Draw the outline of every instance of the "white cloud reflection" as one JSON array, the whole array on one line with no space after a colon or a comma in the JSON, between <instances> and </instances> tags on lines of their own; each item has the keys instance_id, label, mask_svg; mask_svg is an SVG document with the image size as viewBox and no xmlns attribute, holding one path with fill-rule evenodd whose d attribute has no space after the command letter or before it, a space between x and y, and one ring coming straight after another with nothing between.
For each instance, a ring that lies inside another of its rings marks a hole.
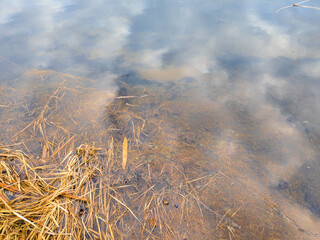
<instances>
[{"instance_id":1,"label":"white cloud reflection","mask_svg":"<svg viewBox=\"0 0 320 240\"><path fill-rule=\"evenodd\" d=\"M131 18L143 12L144 6L143 1L135 1L135 4L129 1L116 2L114 1L77 1L73 0L61 1L52 0L50 1L19 1L13 1L9 3L1 2L0 9L5 14L0 14L2 38L0 49L1 53L7 58L20 64L29 67L54 68L56 64L64 65L65 68L77 63L80 57L84 62L101 58L107 61L119 55L123 46L127 43L127 37L131 34L130 30Z\"/></svg>"},{"instance_id":2,"label":"white cloud reflection","mask_svg":"<svg viewBox=\"0 0 320 240\"><path fill-rule=\"evenodd\" d=\"M197 72L201 74L206 74L219 69L220 58L224 58L229 54L240 56L244 58L269 58L284 57L290 59L297 59L306 56L306 48L309 56L316 58L320 56L320 51L316 45L306 47L302 45L307 39L299 39L303 34L301 29L295 32L293 28L296 24L302 24L308 32L312 31L312 27L305 27L306 23L301 21L297 18L288 20L281 14L274 14L275 3L263 10L262 3L254 3L248 2L236 3L230 1L196 4L191 1L183 1L179 2L167 1L155 3L142 0L136 1L87 1L65 0L36 1L15 0L0 2L0 29L2 33L2 40L0 44L1 55L27 67L56 68L62 70L74 65L87 63L97 60L107 66L120 57L124 57L127 66L158 70L162 68L180 66L184 68L191 68L190 72Z\"/></svg>"},{"instance_id":3,"label":"white cloud reflection","mask_svg":"<svg viewBox=\"0 0 320 240\"><path fill-rule=\"evenodd\" d=\"M21 1L17 0L6 0L2 2L0 10L0 24L5 24L11 22L15 14L17 14L23 10L23 4L21 4Z\"/></svg>"}]
</instances>

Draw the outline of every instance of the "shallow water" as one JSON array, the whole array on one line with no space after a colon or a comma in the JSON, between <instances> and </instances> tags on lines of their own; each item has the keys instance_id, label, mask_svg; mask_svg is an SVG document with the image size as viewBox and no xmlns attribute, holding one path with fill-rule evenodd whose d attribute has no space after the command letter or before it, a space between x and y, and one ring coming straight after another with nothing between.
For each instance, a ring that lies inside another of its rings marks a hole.
<instances>
[{"instance_id":1,"label":"shallow water","mask_svg":"<svg viewBox=\"0 0 320 240\"><path fill-rule=\"evenodd\" d=\"M316 238L320 232L320 155L320 109L318 103L320 99L320 60L319 31L320 10L301 7L292 7L276 12L279 8L292 4L288 1L217 1L213 2L175 1L109 1L97 2L68 0L52 2L32 1L13 1L0 4L0 49L1 89L0 104L2 145L24 142L23 150L30 154L38 155L43 165L47 156L54 153L36 134L30 137L24 129L38 114L49 97L54 95L45 113L50 126L44 135L55 145L57 140L65 141L75 134L76 145L85 142L102 148L106 147L105 137L112 132L115 140L121 142L125 135L133 146L129 153L129 160L145 163L149 172L135 172L144 179L151 178L150 171L159 175L159 185L153 190L156 194L163 186L166 190L177 182L169 173L182 171L187 182L193 182L200 211L189 216L202 218L193 236L178 220L172 219L172 228L178 239L195 237L200 239L209 234L218 238L250 239L263 238L301 239ZM167 191L170 203L181 200ZM309 1L303 5L320 7L318 1ZM113 100L117 97L140 96L132 99L128 98ZM174 205L170 204L170 214L175 215ZM140 180L134 178L133 182L139 186ZM252 223L260 222L261 229ZM110 110L113 103L117 112ZM171 170L163 170L167 164ZM160 230L155 235L163 236ZM163 177L162 170L169 176ZM58 87L62 81L63 89ZM270 215L263 215L268 210ZM157 183L156 179L149 184Z\"/></svg>"}]
</instances>

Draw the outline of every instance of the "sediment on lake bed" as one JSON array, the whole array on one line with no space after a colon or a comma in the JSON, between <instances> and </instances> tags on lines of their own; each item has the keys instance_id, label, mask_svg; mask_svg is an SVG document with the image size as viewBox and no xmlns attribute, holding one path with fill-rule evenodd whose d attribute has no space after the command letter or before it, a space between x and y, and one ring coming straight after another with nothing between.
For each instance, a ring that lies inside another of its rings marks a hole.
<instances>
[{"instance_id":1,"label":"sediment on lake bed","mask_svg":"<svg viewBox=\"0 0 320 240\"><path fill-rule=\"evenodd\" d=\"M1 119L2 145L0 149L0 237L10 239L200 239L212 236L217 238L248 239L253 237L275 239L297 239L299 229L295 224L268 194L249 177L253 170L248 167L248 154L242 145L231 145L227 138L221 139L221 130L230 119L219 112L218 106L212 101L200 99L195 103L191 96L195 82L176 82L163 84L135 85L119 80L121 93L114 97L107 89L91 88L89 82L93 80L50 71L30 71L23 76L30 82L43 83L27 89L3 86L1 93Z\"/></svg>"}]
</instances>

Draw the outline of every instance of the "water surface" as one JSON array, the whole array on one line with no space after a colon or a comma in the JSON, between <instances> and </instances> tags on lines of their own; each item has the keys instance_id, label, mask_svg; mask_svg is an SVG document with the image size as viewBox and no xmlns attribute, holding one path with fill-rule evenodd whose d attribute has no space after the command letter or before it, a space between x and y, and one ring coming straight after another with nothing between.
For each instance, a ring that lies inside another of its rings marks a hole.
<instances>
[{"instance_id":1,"label":"water surface","mask_svg":"<svg viewBox=\"0 0 320 240\"><path fill-rule=\"evenodd\" d=\"M100 122L106 130L110 125L110 119L104 123L103 115L113 114L105 110L115 96L137 95L155 97L151 99L124 102L123 115L142 122L139 117L154 119L149 123L160 121L161 125L155 125L159 132L149 130L140 138L141 144L151 143L153 153L142 157L148 164L155 159L183 165L187 178L195 179L210 175L210 184L204 193L198 192L204 205L219 212L214 220L207 216L200 216L212 223L216 236L246 239L265 234L271 236L272 224L276 225L283 214L293 221L273 236L290 239L290 234L302 233L297 239L318 237L320 210L320 164L319 160L320 134L320 81L319 10L300 7L292 7L276 12L281 7L291 5L290 1L183 1L76 1L21 1L17 0L0 3L0 78L2 95L0 99L2 125L2 144L8 144L17 141L15 133L19 133L48 96L62 79L67 79L67 89L81 94L81 98L71 93L62 109L70 112L70 116L62 116L57 109L53 116L61 125L79 136L79 140L98 144L99 140L90 131L93 123ZM270 217L270 229L254 232L241 224L249 222L260 212L243 213L236 221L231 218L236 215L237 208L249 204L262 205L265 198L278 208L274 213L274 206L269 207L273 215L280 214L279 220ZM113 124L124 131L117 132L119 140L130 131L126 123L113 120ZM43 145L30 141L30 153L42 155ZM219 186L223 183L213 179L224 174L229 184ZM320 7L318 1L308 1L304 5ZM178 227L179 236L190 236ZM217 234L220 223L225 231ZM220 199L212 197L218 192L222 194ZM79 104L73 107L68 101ZM8 106L13 108L8 116ZM220 202L210 206L211 201ZM239 181L242 185L233 187ZM134 133L132 141L138 136ZM161 139L162 133L167 139ZM210 231L204 227L203 232Z\"/></svg>"}]
</instances>

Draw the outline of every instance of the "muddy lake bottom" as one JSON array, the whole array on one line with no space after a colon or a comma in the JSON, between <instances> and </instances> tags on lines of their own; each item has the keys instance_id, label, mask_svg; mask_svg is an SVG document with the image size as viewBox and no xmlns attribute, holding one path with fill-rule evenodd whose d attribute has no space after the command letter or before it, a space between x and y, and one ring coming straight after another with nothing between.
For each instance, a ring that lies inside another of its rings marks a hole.
<instances>
[{"instance_id":1,"label":"muddy lake bottom","mask_svg":"<svg viewBox=\"0 0 320 240\"><path fill-rule=\"evenodd\" d=\"M107 89L90 87L95 85L93 80L57 72L32 70L27 72L18 80L0 85L1 136L0 157L0 208L0 236L4 239L217 239L319 239L320 202L319 169L312 150L296 149L304 154L307 160L297 171L281 161L281 143L288 141L283 133L275 128L265 129L265 121L257 118L246 110L250 103L248 99L229 96L229 87L210 86L210 96L198 94L202 90L196 80L187 78L163 83L144 81L131 81L130 77L121 77L117 82L119 89L116 95ZM308 133L314 143L320 142L316 134Z\"/></svg>"}]
</instances>

